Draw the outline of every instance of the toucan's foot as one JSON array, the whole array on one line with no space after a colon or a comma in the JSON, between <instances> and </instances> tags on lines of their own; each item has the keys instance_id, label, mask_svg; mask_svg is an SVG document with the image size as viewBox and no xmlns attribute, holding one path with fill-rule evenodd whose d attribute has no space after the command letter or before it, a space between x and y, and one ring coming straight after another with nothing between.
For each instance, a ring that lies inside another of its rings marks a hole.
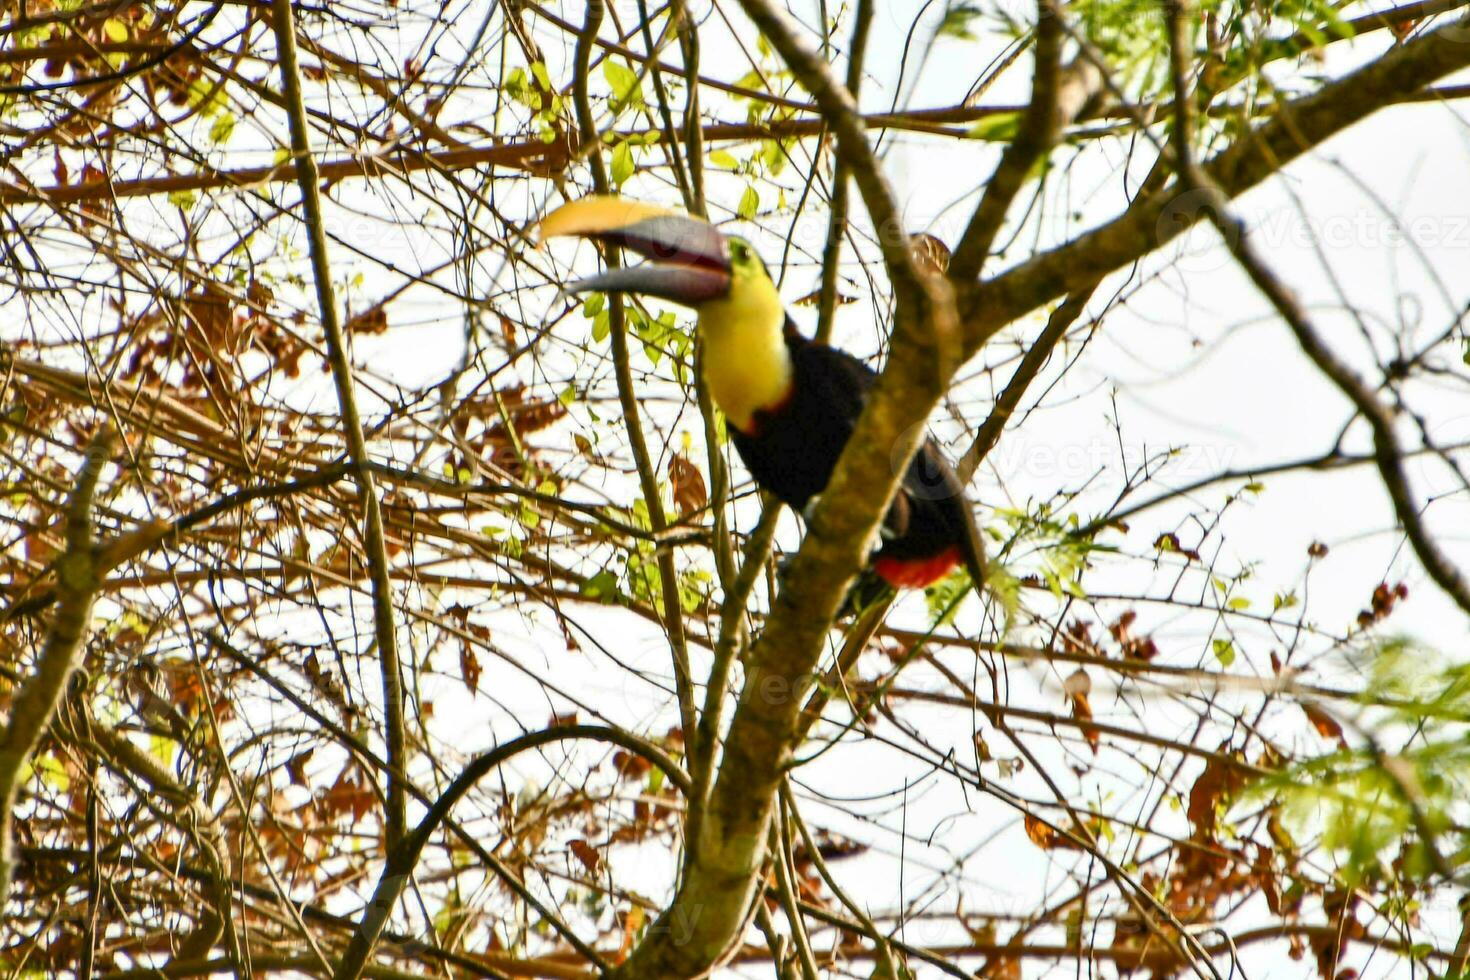
<instances>
[{"instance_id":1,"label":"toucan's foot","mask_svg":"<svg viewBox=\"0 0 1470 980\"><path fill-rule=\"evenodd\" d=\"M839 620L850 617L857 618L878 603L885 602L891 598L896 590L870 568L862 571L849 589L838 615Z\"/></svg>"},{"instance_id":2,"label":"toucan's foot","mask_svg":"<svg viewBox=\"0 0 1470 980\"><path fill-rule=\"evenodd\" d=\"M837 615L838 620L856 618L878 603L888 600L896 590L872 570L868 568L863 570L850 586ZM776 560L776 576L779 588L784 590L788 585L787 576L796 556L792 553L783 555Z\"/></svg>"}]
</instances>

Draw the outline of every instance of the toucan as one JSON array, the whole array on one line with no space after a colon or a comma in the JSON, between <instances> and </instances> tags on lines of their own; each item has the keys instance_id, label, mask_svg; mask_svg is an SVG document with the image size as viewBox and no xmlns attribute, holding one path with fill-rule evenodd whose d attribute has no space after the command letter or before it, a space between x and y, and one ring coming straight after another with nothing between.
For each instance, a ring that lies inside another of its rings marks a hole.
<instances>
[{"instance_id":1,"label":"toucan","mask_svg":"<svg viewBox=\"0 0 1470 980\"><path fill-rule=\"evenodd\" d=\"M615 196L593 195L562 205L539 222L540 237L575 236L619 247L650 260L640 265L613 269L565 286L565 293L604 292L650 296L695 310L705 379L714 402L726 418L729 435L756 485L803 514L823 491L877 378L874 371L853 355L802 335L783 307L777 288L758 254L745 239L724 234L709 223L661 207ZM880 529L880 543L870 559L870 571L894 589L932 585L963 563L977 590L983 582L983 551L963 485L931 437L914 456Z\"/></svg>"}]
</instances>

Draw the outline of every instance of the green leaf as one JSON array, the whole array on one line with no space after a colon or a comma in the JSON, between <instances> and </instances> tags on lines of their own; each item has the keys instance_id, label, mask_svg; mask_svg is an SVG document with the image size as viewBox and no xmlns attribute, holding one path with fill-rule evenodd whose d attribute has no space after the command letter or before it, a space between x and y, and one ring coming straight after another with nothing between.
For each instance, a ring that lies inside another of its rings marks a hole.
<instances>
[{"instance_id":1,"label":"green leaf","mask_svg":"<svg viewBox=\"0 0 1470 980\"><path fill-rule=\"evenodd\" d=\"M711 164L722 169L733 171L738 171L740 167L740 163L730 152L723 150L714 150L708 154L708 159ZM1470 357L1469 353L1466 357Z\"/></svg>"},{"instance_id":2,"label":"green leaf","mask_svg":"<svg viewBox=\"0 0 1470 980\"><path fill-rule=\"evenodd\" d=\"M612 91L615 108L621 108L628 105L640 105L644 102L637 74L624 64L610 59L603 63L603 73Z\"/></svg>"},{"instance_id":3,"label":"green leaf","mask_svg":"<svg viewBox=\"0 0 1470 980\"><path fill-rule=\"evenodd\" d=\"M501 85L502 89L514 99L523 100L527 91L527 78L524 69L517 67L510 72L503 80Z\"/></svg>"},{"instance_id":4,"label":"green leaf","mask_svg":"<svg viewBox=\"0 0 1470 980\"><path fill-rule=\"evenodd\" d=\"M744 220L750 220L754 218L760 206L760 195L753 185L747 185L737 207L737 215Z\"/></svg>"},{"instance_id":5,"label":"green leaf","mask_svg":"<svg viewBox=\"0 0 1470 980\"><path fill-rule=\"evenodd\" d=\"M970 27L970 22L979 15L981 11L978 6L970 4L958 4L949 8L946 12L937 33L938 37L947 37L962 40L973 40L975 36Z\"/></svg>"},{"instance_id":6,"label":"green leaf","mask_svg":"<svg viewBox=\"0 0 1470 980\"><path fill-rule=\"evenodd\" d=\"M216 145L225 143L231 138L236 124L236 118L232 113L222 112L215 116L209 131L209 140Z\"/></svg>"},{"instance_id":7,"label":"green leaf","mask_svg":"<svg viewBox=\"0 0 1470 980\"><path fill-rule=\"evenodd\" d=\"M610 175L614 185L620 187L634 172L634 163L631 150L627 142L622 142L612 152Z\"/></svg>"},{"instance_id":8,"label":"green leaf","mask_svg":"<svg viewBox=\"0 0 1470 980\"><path fill-rule=\"evenodd\" d=\"M550 90L552 87L547 70L543 62L539 61L534 61L530 67L532 73L539 84L543 89Z\"/></svg>"},{"instance_id":9,"label":"green leaf","mask_svg":"<svg viewBox=\"0 0 1470 980\"><path fill-rule=\"evenodd\" d=\"M197 200L196 194L192 191L175 191L168 194L167 198L169 203L185 211L191 210L194 206Z\"/></svg>"},{"instance_id":10,"label":"green leaf","mask_svg":"<svg viewBox=\"0 0 1470 980\"><path fill-rule=\"evenodd\" d=\"M1249 608L1251 604L1249 599L1238 596L1230 599L1227 603L1228 608L1235 611L1243 611Z\"/></svg>"},{"instance_id":11,"label":"green leaf","mask_svg":"<svg viewBox=\"0 0 1470 980\"><path fill-rule=\"evenodd\" d=\"M1229 668L1234 663L1237 653L1231 640L1224 638L1217 638L1212 641L1212 646L1215 657L1222 667Z\"/></svg>"},{"instance_id":12,"label":"green leaf","mask_svg":"<svg viewBox=\"0 0 1470 980\"><path fill-rule=\"evenodd\" d=\"M66 792L70 787L70 780L60 760L54 754L46 753L32 758L30 765L33 772L40 777L41 781L47 786L60 792Z\"/></svg>"},{"instance_id":13,"label":"green leaf","mask_svg":"<svg viewBox=\"0 0 1470 980\"><path fill-rule=\"evenodd\" d=\"M968 131L969 138L985 141L1011 142L1019 131L1020 112L1005 112L985 117L974 124Z\"/></svg>"},{"instance_id":14,"label":"green leaf","mask_svg":"<svg viewBox=\"0 0 1470 980\"><path fill-rule=\"evenodd\" d=\"M776 140L768 140L763 143L761 155L770 176L777 176L783 170L786 163L786 154L780 142Z\"/></svg>"},{"instance_id":15,"label":"green leaf","mask_svg":"<svg viewBox=\"0 0 1470 980\"><path fill-rule=\"evenodd\" d=\"M115 18L110 18L104 22L103 29L108 42L121 43L128 40L129 34L127 24L122 20Z\"/></svg>"},{"instance_id":16,"label":"green leaf","mask_svg":"<svg viewBox=\"0 0 1470 980\"><path fill-rule=\"evenodd\" d=\"M592 337L594 341L600 343L606 340L610 335L610 313L606 310L602 310L593 317Z\"/></svg>"}]
</instances>

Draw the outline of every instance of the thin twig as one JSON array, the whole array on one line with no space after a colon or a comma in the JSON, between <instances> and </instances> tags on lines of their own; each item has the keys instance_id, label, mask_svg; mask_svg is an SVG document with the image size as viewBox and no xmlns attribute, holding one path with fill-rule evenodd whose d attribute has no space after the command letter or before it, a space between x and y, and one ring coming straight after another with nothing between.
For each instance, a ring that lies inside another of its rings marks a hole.
<instances>
[{"instance_id":1,"label":"thin twig","mask_svg":"<svg viewBox=\"0 0 1470 980\"><path fill-rule=\"evenodd\" d=\"M635 462L651 528L658 535L668 528L656 474L642 426L636 387L632 375L624 307L620 294L608 296L609 322L616 382L629 448ZM664 627L670 642L682 729L691 752L696 749L699 736L692 681L677 574L671 549L659 548L657 553ZM583 146L590 148L588 159L595 189L603 195L612 191L601 151L601 139L595 123L588 90L591 51L604 15L604 0L588 0L586 18L574 52L574 97ZM603 259L610 270L618 268L620 261L616 249L608 248Z\"/></svg>"},{"instance_id":2,"label":"thin twig","mask_svg":"<svg viewBox=\"0 0 1470 980\"><path fill-rule=\"evenodd\" d=\"M656 745L623 730L591 725L571 725L554 727L530 733L500 745L473 760L436 800L414 830L388 858L363 918L337 969L336 980L356 980L416 864L423 847L457 802L483 777L519 754L544 745L567 740L595 740L617 745L644 758L658 767L685 795L692 789L687 775ZM586 958L605 974L609 967L599 954L572 933L564 936ZM521 897L549 921L557 920L534 896L523 890Z\"/></svg>"},{"instance_id":3,"label":"thin twig","mask_svg":"<svg viewBox=\"0 0 1470 980\"><path fill-rule=\"evenodd\" d=\"M819 294L816 339L824 344L830 340L837 302L842 242L847 233L849 202L848 168L839 156L834 165L830 195L828 232L822 259L822 274ZM873 0L858 0L848 53L847 87L855 102L858 97L873 16Z\"/></svg>"},{"instance_id":4,"label":"thin twig","mask_svg":"<svg viewBox=\"0 0 1470 980\"><path fill-rule=\"evenodd\" d=\"M383 522L354 391L354 382L332 280L316 161L312 153L302 90L291 0L273 0L274 27L291 132L292 155L296 163L320 315L350 458L353 464L364 518L364 543L371 579L376 643L383 687L384 735L388 758L394 770L407 771L404 717L404 700ZM405 830L406 794L400 781L391 771L388 778L384 834L387 849L395 849Z\"/></svg>"},{"instance_id":5,"label":"thin twig","mask_svg":"<svg viewBox=\"0 0 1470 980\"><path fill-rule=\"evenodd\" d=\"M778 806L776 819L771 829L772 838L771 855L776 874L778 894L790 926L798 962L801 968L803 980L818 980L819 975L813 954L810 938L806 930L795 882L795 874L791 862L792 842L783 807Z\"/></svg>"},{"instance_id":6,"label":"thin twig","mask_svg":"<svg viewBox=\"0 0 1470 980\"><path fill-rule=\"evenodd\" d=\"M1095 289L1095 282L1092 287L1085 287L1074 292L1051 314L1045 328L1028 349L966 451L957 464L956 469L962 483L968 483L979 466L998 442L1026 391L1049 359L1054 349L1085 309Z\"/></svg>"},{"instance_id":7,"label":"thin twig","mask_svg":"<svg viewBox=\"0 0 1470 980\"><path fill-rule=\"evenodd\" d=\"M891 945L864 908L858 905L836 881L827 866L819 847L805 822L798 813L788 779L782 782L781 794L787 820L796 826L804 844L806 855L830 890L861 925L874 945L877 960L884 971L883 976L896 979L901 976L893 959Z\"/></svg>"}]
</instances>

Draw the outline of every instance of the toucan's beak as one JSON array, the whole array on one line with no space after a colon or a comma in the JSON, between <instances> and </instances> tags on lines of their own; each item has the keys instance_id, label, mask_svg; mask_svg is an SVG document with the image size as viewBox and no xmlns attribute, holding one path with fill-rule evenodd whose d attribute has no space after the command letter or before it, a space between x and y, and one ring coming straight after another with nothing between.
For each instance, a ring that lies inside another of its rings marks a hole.
<instances>
[{"instance_id":1,"label":"toucan's beak","mask_svg":"<svg viewBox=\"0 0 1470 980\"><path fill-rule=\"evenodd\" d=\"M643 294L690 306L727 296L732 282L729 247L725 236L708 223L658 207L618 197L596 195L568 203L545 217L537 228L542 239L563 236L585 237L622 247L650 260L649 264L614 270L569 284L565 291L572 293L593 291Z\"/></svg>"}]
</instances>

